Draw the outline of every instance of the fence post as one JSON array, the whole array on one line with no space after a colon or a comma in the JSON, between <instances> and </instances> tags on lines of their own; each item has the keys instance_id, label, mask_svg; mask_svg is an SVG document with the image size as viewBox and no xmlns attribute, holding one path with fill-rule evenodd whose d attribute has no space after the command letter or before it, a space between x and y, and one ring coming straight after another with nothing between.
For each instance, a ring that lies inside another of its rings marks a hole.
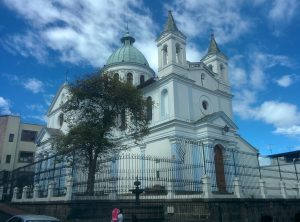
<instances>
[{"instance_id":1,"label":"fence post","mask_svg":"<svg viewBox=\"0 0 300 222\"><path fill-rule=\"evenodd\" d=\"M235 177L233 182L234 188L234 195L238 198L243 198L243 194L240 182L238 177Z\"/></svg>"},{"instance_id":2,"label":"fence post","mask_svg":"<svg viewBox=\"0 0 300 222\"><path fill-rule=\"evenodd\" d=\"M207 175L203 175L202 179L203 189L204 198L211 198L212 196L211 184L210 177Z\"/></svg>"},{"instance_id":3,"label":"fence post","mask_svg":"<svg viewBox=\"0 0 300 222\"><path fill-rule=\"evenodd\" d=\"M260 189L261 197L264 199L266 199L267 194L265 185L265 181L262 179L259 180Z\"/></svg>"},{"instance_id":4,"label":"fence post","mask_svg":"<svg viewBox=\"0 0 300 222\"><path fill-rule=\"evenodd\" d=\"M285 182L281 180L280 183L280 191L281 195L284 199L287 198L287 194L286 189Z\"/></svg>"},{"instance_id":5,"label":"fence post","mask_svg":"<svg viewBox=\"0 0 300 222\"><path fill-rule=\"evenodd\" d=\"M48 185L48 192L47 199L50 200L51 200L51 199L53 196L54 188L55 186L55 182L54 181L50 181Z\"/></svg>"},{"instance_id":6,"label":"fence post","mask_svg":"<svg viewBox=\"0 0 300 222\"><path fill-rule=\"evenodd\" d=\"M0 202L3 198L3 194L4 188L3 186L0 186Z\"/></svg>"},{"instance_id":7,"label":"fence post","mask_svg":"<svg viewBox=\"0 0 300 222\"><path fill-rule=\"evenodd\" d=\"M16 186L13 190L13 194L12 201L13 202L17 200L17 197L19 192L19 188L17 187Z\"/></svg>"},{"instance_id":8,"label":"fence post","mask_svg":"<svg viewBox=\"0 0 300 222\"><path fill-rule=\"evenodd\" d=\"M34 200L38 198L40 196L38 194L40 186L39 184L35 184L33 190L33 198Z\"/></svg>"},{"instance_id":9,"label":"fence post","mask_svg":"<svg viewBox=\"0 0 300 222\"><path fill-rule=\"evenodd\" d=\"M22 200L26 200L28 198L28 194L29 188L28 186L24 186L22 192Z\"/></svg>"},{"instance_id":10,"label":"fence post","mask_svg":"<svg viewBox=\"0 0 300 222\"><path fill-rule=\"evenodd\" d=\"M71 200L72 198L73 178L72 176L68 176L66 182L66 194L65 199L67 200Z\"/></svg>"},{"instance_id":11,"label":"fence post","mask_svg":"<svg viewBox=\"0 0 300 222\"><path fill-rule=\"evenodd\" d=\"M174 199L174 190L172 182L169 182L168 185L168 191L167 195L168 199Z\"/></svg>"}]
</instances>

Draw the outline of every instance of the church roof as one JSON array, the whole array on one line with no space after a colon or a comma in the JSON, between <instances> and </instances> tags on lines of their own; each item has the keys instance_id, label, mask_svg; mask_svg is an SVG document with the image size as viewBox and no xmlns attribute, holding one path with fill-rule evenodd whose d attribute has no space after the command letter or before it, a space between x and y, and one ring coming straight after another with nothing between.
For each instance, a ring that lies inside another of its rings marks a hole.
<instances>
[{"instance_id":1,"label":"church roof","mask_svg":"<svg viewBox=\"0 0 300 222\"><path fill-rule=\"evenodd\" d=\"M159 39L163 34L168 33L172 33L179 34L181 37L186 38L184 34L178 29L175 21L173 17L172 12L170 9L168 12L168 16L167 21L164 28L163 32L161 33Z\"/></svg>"},{"instance_id":2,"label":"church roof","mask_svg":"<svg viewBox=\"0 0 300 222\"><path fill-rule=\"evenodd\" d=\"M130 34L128 30L127 31L123 37L121 39L122 44L123 42L123 46L115 51L108 59L106 65L116 64L121 63L127 63L125 62L131 63L135 63L141 65L149 66L148 62L145 57L138 49L133 46L133 44L135 40Z\"/></svg>"},{"instance_id":3,"label":"church roof","mask_svg":"<svg viewBox=\"0 0 300 222\"><path fill-rule=\"evenodd\" d=\"M207 56L212 55L216 55L218 54L225 57L226 59L226 55L224 53L223 54L219 48L214 36L213 32L211 35L211 37L210 44L206 55L204 56L202 60L204 60Z\"/></svg>"}]
</instances>

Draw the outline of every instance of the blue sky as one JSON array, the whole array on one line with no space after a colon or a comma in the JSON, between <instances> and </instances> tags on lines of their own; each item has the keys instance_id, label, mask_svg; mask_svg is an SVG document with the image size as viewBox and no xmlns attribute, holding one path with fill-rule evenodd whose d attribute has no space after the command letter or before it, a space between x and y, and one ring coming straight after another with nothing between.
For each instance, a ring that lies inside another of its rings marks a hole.
<instances>
[{"instance_id":1,"label":"blue sky","mask_svg":"<svg viewBox=\"0 0 300 222\"><path fill-rule=\"evenodd\" d=\"M143 52L153 69L157 72L157 51L155 40L163 28L168 10L172 10L178 27L187 37L187 60L195 62L201 59L208 47L211 30L213 31L220 48L229 57L230 75L234 97L233 107L235 121L239 127L239 133L264 154L275 153L300 149L300 52L299 48L300 34L300 8L298 0L230 0L176 0L170 1L98 0L63 0L51 1L33 0L29 1L11 0L2 0L0 6L0 114L20 115L24 122L44 124L46 111L54 95L67 76L69 80L86 73L90 73L102 67L111 53L120 45L119 39L125 31L127 21L130 31L136 39L135 46Z\"/></svg>"}]
</instances>

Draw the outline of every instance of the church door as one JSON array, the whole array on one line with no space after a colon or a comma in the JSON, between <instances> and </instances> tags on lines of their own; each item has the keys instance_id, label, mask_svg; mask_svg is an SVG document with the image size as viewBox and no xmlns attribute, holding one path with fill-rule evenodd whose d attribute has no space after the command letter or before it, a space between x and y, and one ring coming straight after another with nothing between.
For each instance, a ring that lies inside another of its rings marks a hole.
<instances>
[{"instance_id":1,"label":"church door","mask_svg":"<svg viewBox=\"0 0 300 222\"><path fill-rule=\"evenodd\" d=\"M214 149L214 157L215 165L216 179L217 187L219 192L226 192L226 185L224 169L223 157L223 153L221 148L220 145L216 145Z\"/></svg>"}]
</instances>

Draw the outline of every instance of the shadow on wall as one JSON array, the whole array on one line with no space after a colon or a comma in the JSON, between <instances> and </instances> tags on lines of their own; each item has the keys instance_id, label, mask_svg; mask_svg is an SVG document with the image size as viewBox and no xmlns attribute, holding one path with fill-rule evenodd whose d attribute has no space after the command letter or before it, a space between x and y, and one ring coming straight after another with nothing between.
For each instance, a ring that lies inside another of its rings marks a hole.
<instances>
[{"instance_id":1,"label":"shadow on wall","mask_svg":"<svg viewBox=\"0 0 300 222\"><path fill-rule=\"evenodd\" d=\"M295 217L294 222L300 222L300 212L296 214Z\"/></svg>"},{"instance_id":2,"label":"shadow on wall","mask_svg":"<svg viewBox=\"0 0 300 222\"><path fill-rule=\"evenodd\" d=\"M273 222L273 218L271 216L267 215L262 215L261 218L260 222Z\"/></svg>"}]
</instances>

